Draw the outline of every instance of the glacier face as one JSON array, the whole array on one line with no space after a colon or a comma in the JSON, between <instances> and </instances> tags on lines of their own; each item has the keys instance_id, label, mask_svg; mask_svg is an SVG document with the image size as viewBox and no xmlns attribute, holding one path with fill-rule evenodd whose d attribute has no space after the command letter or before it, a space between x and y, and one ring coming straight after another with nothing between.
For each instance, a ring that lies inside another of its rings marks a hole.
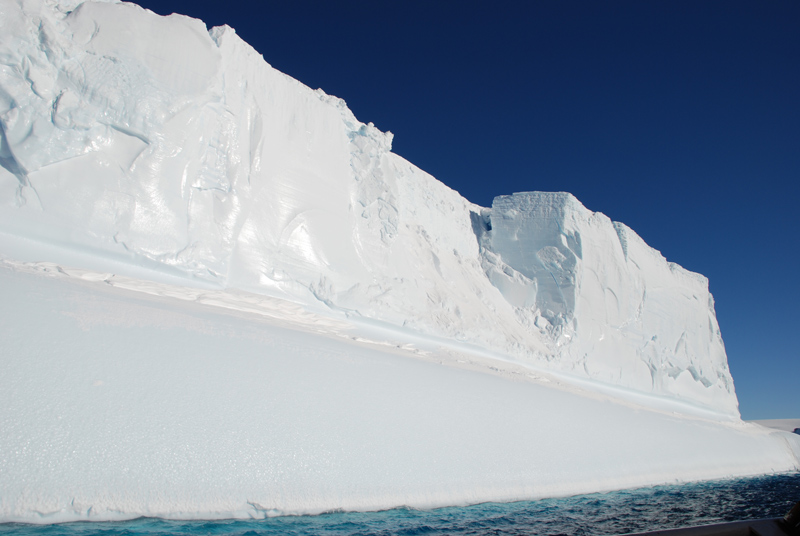
<instances>
[{"instance_id":1,"label":"glacier face","mask_svg":"<svg viewBox=\"0 0 800 536\"><path fill-rule=\"evenodd\" d=\"M588 209L567 193L528 193L496 198L491 208L479 207L390 151L392 136L356 119L342 100L311 89L273 69L228 26L207 30L203 22L179 15L162 17L128 3L2 0L0 26L0 233L39 247L36 260L59 261L56 245L129 264L158 263L201 284L274 296L485 348L520 363L637 392L689 403L729 417L738 417L737 403L706 279L666 261L630 229Z\"/></svg>"},{"instance_id":2,"label":"glacier face","mask_svg":"<svg viewBox=\"0 0 800 536\"><path fill-rule=\"evenodd\" d=\"M714 408L727 393L734 393L724 348L706 278L667 261L626 226L586 209L572 195L564 193L527 193L499 197L494 200L490 219L491 229L482 240L485 249L496 255L486 269L490 277L512 303L534 313L534 325L560 348L561 367L581 368L589 378L635 389L650 385L655 393L690 399Z\"/></svg>"}]
</instances>

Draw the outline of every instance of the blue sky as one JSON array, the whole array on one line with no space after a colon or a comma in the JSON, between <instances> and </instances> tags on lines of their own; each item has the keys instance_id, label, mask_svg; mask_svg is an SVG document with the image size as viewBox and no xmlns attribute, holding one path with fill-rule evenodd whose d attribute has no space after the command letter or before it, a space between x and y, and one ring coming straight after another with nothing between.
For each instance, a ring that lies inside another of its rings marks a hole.
<instances>
[{"instance_id":1,"label":"blue sky","mask_svg":"<svg viewBox=\"0 0 800 536\"><path fill-rule=\"evenodd\" d=\"M427 1L270 2L183 0L136 0L159 14L177 12L203 19L210 26L229 24L276 68L311 86L344 99L359 119L395 133L394 151L433 175L475 203L489 207L494 196L529 190L570 191L589 208L630 226L669 260L709 277L743 418L800 418L800 354L797 343L800 292L798 218L800 180L800 3L790 0L765 2L657 0L600 2L555 0L537 2Z\"/></svg>"}]
</instances>

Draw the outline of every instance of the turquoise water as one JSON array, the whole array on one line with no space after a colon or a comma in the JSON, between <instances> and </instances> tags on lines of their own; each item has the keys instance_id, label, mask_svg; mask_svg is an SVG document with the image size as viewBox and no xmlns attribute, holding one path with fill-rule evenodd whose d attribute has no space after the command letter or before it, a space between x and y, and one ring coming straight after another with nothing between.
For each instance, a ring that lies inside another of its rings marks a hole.
<instances>
[{"instance_id":1,"label":"turquoise water","mask_svg":"<svg viewBox=\"0 0 800 536\"><path fill-rule=\"evenodd\" d=\"M496 503L428 510L398 509L372 513L334 513L315 516L284 517L253 521L173 521L145 518L124 522L83 522L44 526L17 524L0 525L0 535L46 535L87 536L121 534L133 536L180 535L270 536L274 535L319 536L504 535L610 535L736 520L783 516L796 501L800 501L800 472L795 474L638 489L557 499L500 504Z\"/></svg>"}]
</instances>

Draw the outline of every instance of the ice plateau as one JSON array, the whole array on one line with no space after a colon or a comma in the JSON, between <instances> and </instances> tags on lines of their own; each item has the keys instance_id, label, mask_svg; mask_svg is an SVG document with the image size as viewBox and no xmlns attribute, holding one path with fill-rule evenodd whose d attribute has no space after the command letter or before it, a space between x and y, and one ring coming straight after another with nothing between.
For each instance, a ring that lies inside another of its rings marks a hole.
<instances>
[{"instance_id":1,"label":"ice plateau","mask_svg":"<svg viewBox=\"0 0 800 536\"><path fill-rule=\"evenodd\" d=\"M490 208L478 207L391 151L392 135L357 120L342 101L279 73L228 27L208 28L200 21L179 15L162 17L131 3L64 0L0 0L0 283L3 287L0 398L0 520L52 521L158 515L180 517L229 517L521 499L667 482L798 469L800 442L789 434L742 423L707 280L664 259L629 228L587 208L568 193L529 192L497 197Z\"/></svg>"}]
</instances>

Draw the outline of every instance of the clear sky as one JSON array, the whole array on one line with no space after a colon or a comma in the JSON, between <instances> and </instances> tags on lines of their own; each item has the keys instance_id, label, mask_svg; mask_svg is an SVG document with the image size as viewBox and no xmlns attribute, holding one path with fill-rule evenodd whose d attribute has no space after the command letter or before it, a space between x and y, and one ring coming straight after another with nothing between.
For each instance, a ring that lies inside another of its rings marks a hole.
<instances>
[{"instance_id":1,"label":"clear sky","mask_svg":"<svg viewBox=\"0 0 800 536\"><path fill-rule=\"evenodd\" d=\"M800 2L789 0L762 2L732 0L524 1L362 1L136 0L141 5L161 14L177 12L203 19L209 27L228 23L274 67L310 86L343 98L359 119L395 133L393 150L481 206L490 206L494 196L522 191L570 191L591 209L628 225L669 260L708 276L744 419L800 418L800 352L798 348L800 286L798 220L800 197Z\"/></svg>"}]
</instances>

